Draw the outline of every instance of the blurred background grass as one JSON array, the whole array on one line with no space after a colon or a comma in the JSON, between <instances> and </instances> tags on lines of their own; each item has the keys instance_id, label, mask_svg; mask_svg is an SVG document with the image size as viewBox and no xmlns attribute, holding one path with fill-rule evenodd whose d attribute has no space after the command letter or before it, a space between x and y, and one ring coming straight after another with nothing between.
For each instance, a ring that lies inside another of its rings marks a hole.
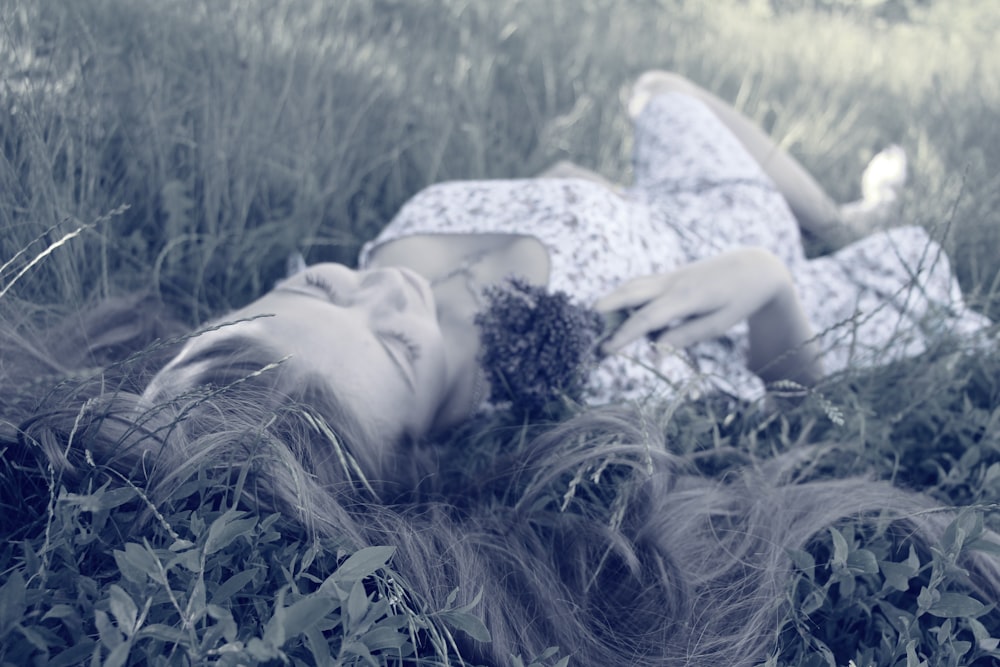
<instances>
[{"instance_id":1,"label":"blurred background grass","mask_svg":"<svg viewBox=\"0 0 1000 667\"><path fill-rule=\"evenodd\" d=\"M1000 254L1000 123L1000 63L988 56L1000 11L973 0L868 2L752 0L696 3L665 0L529 2L363 0L246 2L234 0L38 0L6 2L0 8L0 260L16 258L0 275L6 285L20 266L63 234L89 224L85 232L33 268L6 296L35 304L72 308L97 295L153 286L193 322L254 297L279 276L287 251L300 247L310 260L353 261L358 250L418 188L442 179L528 176L559 159L572 159L615 180L628 181L629 129L620 103L624 86L646 68L674 69L732 101L806 164L839 201L859 196L859 175L869 156L889 142L903 143L912 160L903 218L944 238L965 289L982 310L994 309Z\"/></svg>"},{"instance_id":2,"label":"blurred background grass","mask_svg":"<svg viewBox=\"0 0 1000 667\"><path fill-rule=\"evenodd\" d=\"M287 252L302 249L310 261L353 261L361 244L376 234L408 197L429 183L446 179L531 176L559 159L571 159L616 181L629 181L629 129L621 102L628 83L647 68L674 69L736 104L804 163L839 201L858 198L860 173L870 156L890 142L901 143L910 155L910 185L904 196L903 220L927 227L946 247L972 304L996 318L1000 300L1000 61L991 55L1000 9L976 0L550 0L72 0L0 0L0 313L59 318L104 295L153 288L192 325L257 296L283 273ZM924 491L947 505L974 505L988 511L988 525L1000 529L1000 356L994 351L973 354L944 346L916 359L831 379L797 409L766 417L733 414L709 400L670 406L665 419L669 447L716 479L778 450L803 449L801 478L867 475ZM3 473L5 486L25 503L45 507L51 493L39 479L33 492L23 477ZM479 429L462 442L464 459L497 451L498 430ZM85 543L65 563L110 562L113 541L102 551ZM39 544L49 529L39 521L25 527L16 512L4 511ZM62 571L66 591L78 591L73 566ZM782 640L792 660L805 636ZM7 559L18 542L7 541Z\"/></svg>"}]
</instances>

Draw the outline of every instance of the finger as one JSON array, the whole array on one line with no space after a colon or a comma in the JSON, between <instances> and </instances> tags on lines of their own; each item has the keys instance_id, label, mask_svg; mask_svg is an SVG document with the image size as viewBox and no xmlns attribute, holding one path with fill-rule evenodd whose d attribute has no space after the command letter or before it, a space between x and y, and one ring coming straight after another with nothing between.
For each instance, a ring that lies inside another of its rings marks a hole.
<instances>
[{"instance_id":1,"label":"finger","mask_svg":"<svg viewBox=\"0 0 1000 667\"><path fill-rule=\"evenodd\" d=\"M665 344L676 349L680 349L699 342L717 338L723 335L735 324L733 317L725 308L712 312L692 317L676 324L663 332L656 340L656 344Z\"/></svg>"},{"instance_id":2,"label":"finger","mask_svg":"<svg viewBox=\"0 0 1000 667\"><path fill-rule=\"evenodd\" d=\"M648 275L629 280L599 299L594 304L594 308L601 312L607 312L639 307L649 302L658 296L662 295L669 282L669 277L662 275Z\"/></svg>"},{"instance_id":3,"label":"finger","mask_svg":"<svg viewBox=\"0 0 1000 667\"><path fill-rule=\"evenodd\" d=\"M659 298L634 312L608 339L602 346L604 353L613 353L633 341L646 336L653 332L664 329L693 314L686 305L678 300L665 298Z\"/></svg>"}]
</instances>

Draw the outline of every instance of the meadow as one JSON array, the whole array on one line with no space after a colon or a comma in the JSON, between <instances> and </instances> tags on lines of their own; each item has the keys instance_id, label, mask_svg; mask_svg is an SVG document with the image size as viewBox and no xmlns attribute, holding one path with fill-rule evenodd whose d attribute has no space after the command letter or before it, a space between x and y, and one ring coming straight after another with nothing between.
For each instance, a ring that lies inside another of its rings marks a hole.
<instances>
[{"instance_id":1,"label":"meadow","mask_svg":"<svg viewBox=\"0 0 1000 667\"><path fill-rule=\"evenodd\" d=\"M881 3L683 2L679 0L580 1L234 0L7 0L0 7L0 315L43 327L108 296L149 289L193 327L258 295L282 275L289 252L302 251L308 260L353 262L359 250L419 188L446 179L525 177L567 158L622 184L629 182L629 126L621 103L629 82L650 67L677 71L734 103L804 163L839 202L858 198L860 173L870 156L890 142L904 145L911 161L901 218L924 227L946 247L970 305L995 319L1000 307L1000 61L990 56L1000 11L975 0ZM468 610L379 607L350 594L364 580L394 591L387 549L348 554L284 529L278 518L219 511L219 490L192 486L187 508L156 517L146 535L130 535L125 527L143 509L139 491L124 485L60 488L55 479L34 478L5 455L1 475L5 541L0 549L0 664L42 664L398 664L393 655L432 665L458 661L448 632L485 632ZM808 401L764 421L717 413L711 401L674 407L665 428L677 452L702 455L705 473L725 475L733 452L743 461L815 442L827 445L802 475L867 474L928 492L945 506L966 507L938 550L885 567L887 535L861 535L850 524L821 538L815 554L798 554L804 574L789 592L792 607L770 665L986 665L999 658L1000 620L992 607L950 590L955 557L963 548L980 548L983 527L1000 528L1000 354L945 345L915 360L831 378ZM28 387L3 386L0 434L5 442ZM303 594L286 607L281 600L305 581L329 581L344 595L332 600ZM557 664L572 648L512 660L511 664ZM824 557L827 575L815 579L804 563ZM426 638L419 659L412 653L417 632ZM904 8L905 14L880 15L887 3ZM900 614L888 620L878 615L891 604Z\"/></svg>"}]
</instances>

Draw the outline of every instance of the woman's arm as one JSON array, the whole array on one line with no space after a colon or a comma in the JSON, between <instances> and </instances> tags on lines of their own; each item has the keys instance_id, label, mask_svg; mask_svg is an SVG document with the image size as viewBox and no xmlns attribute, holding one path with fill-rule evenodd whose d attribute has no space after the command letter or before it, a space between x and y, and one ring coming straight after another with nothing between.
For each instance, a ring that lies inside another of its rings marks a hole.
<instances>
[{"instance_id":1,"label":"woman's arm","mask_svg":"<svg viewBox=\"0 0 1000 667\"><path fill-rule=\"evenodd\" d=\"M604 352L614 352L633 340L646 336L654 337L657 343L677 348L720 336L740 321L748 320L750 349L748 367L765 381L790 380L808 386L814 383L822 376L817 347L809 324L799 302L789 270L774 254L763 248L746 247L695 262L669 273L640 277L624 284L598 301L594 306L601 311L627 310L630 315L604 345Z\"/></svg>"}]
</instances>

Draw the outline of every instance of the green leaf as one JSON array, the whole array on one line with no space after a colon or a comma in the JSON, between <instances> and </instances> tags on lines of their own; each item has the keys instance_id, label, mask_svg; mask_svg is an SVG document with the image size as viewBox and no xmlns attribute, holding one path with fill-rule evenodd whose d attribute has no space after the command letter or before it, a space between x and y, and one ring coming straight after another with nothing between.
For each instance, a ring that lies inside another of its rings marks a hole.
<instances>
[{"instance_id":1,"label":"green leaf","mask_svg":"<svg viewBox=\"0 0 1000 667\"><path fill-rule=\"evenodd\" d=\"M160 573L159 561L149 548L138 544L130 542L125 545L125 551L114 550L114 557L122 574L130 581L139 584L145 584L147 575L162 584L166 584Z\"/></svg>"},{"instance_id":2,"label":"green leaf","mask_svg":"<svg viewBox=\"0 0 1000 667\"><path fill-rule=\"evenodd\" d=\"M832 578L838 583L840 593L843 597L848 598L854 596L857 584L857 579L853 573L846 569L842 569Z\"/></svg>"},{"instance_id":3,"label":"green leaf","mask_svg":"<svg viewBox=\"0 0 1000 667\"><path fill-rule=\"evenodd\" d=\"M949 523L942 536L940 543L946 553L957 553L965 546L966 542L979 539L983 532L983 522L981 513L968 510L963 510Z\"/></svg>"},{"instance_id":4,"label":"green leaf","mask_svg":"<svg viewBox=\"0 0 1000 667\"><path fill-rule=\"evenodd\" d=\"M360 581L386 566L394 554L396 549L390 546L375 546L363 548L354 553L337 568L321 585L320 591L330 594L338 594L342 593L335 584L348 584L344 587L345 592L350 590L356 581Z\"/></svg>"},{"instance_id":5,"label":"green leaf","mask_svg":"<svg viewBox=\"0 0 1000 667\"><path fill-rule=\"evenodd\" d=\"M990 637L988 638L977 640L977 644L978 648L984 651L995 652L1000 646L1000 639Z\"/></svg>"},{"instance_id":6,"label":"green leaf","mask_svg":"<svg viewBox=\"0 0 1000 667\"><path fill-rule=\"evenodd\" d=\"M299 572L300 574L306 571L312 564L317 556L322 553L323 549L318 540L314 540L310 547L306 552L303 557L299 567Z\"/></svg>"},{"instance_id":7,"label":"green leaf","mask_svg":"<svg viewBox=\"0 0 1000 667\"><path fill-rule=\"evenodd\" d=\"M21 544L24 555L24 572L36 573L40 572L42 566L41 562L30 541L24 539Z\"/></svg>"},{"instance_id":8,"label":"green leaf","mask_svg":"<svg viewBox=\"0 0 1000 667\"><path fill-rule=\"evenodd\" d=\"M389 612L388 603L383 599L373 603L373 606L378 604L378 611L382 614L375 625L379 628L387 628L395 630L401 630L405 628L409 628L411 619L405 614L395 614Z\"/></svg>"},{"instance_id":9,"label":"green leaf","mask_svg":"<svg viewBox=\"0 0 1000 667\"><path fill-rule=\"evenodd\" d=\"M263 636L261 639L264 645L261 650L277 650L287 639L285 632L286 625L284 621L285 613L284 601L287 591L287 587L282 587L277 594L274 611L271 618L267 622L264 628ZM269 657L259 658L261 660L274 658L277 655L271 655ZM248 650L250 646L248 643Z\"/></svg>"},{"instance_id":10,"label":"green leaf","mask_svg":"<svg viewBox=\"0 0 1000 667\"><path fill-rule=\"evenodd\" d=\"M810 581L813 580L816 566L814 557L806 551L794 549L796 550L789 550L788 554L796 568L808 577Z\"/></svg>"},{"instance_id":11,"label":"green leaf","mask_svg":"<svg viewBox=\"0 0 1000 667\"><path fill-rule=\"evenodd\" d=\"M347 603L347 615L351 627L356 628L364 617L369 608L369 600L362 581L356 581L351 590Z\"/></svg>"},{"instance_id":12,"label":"green leaf","mask_svg":"<svg viewBox=\"0 0 1000 667\"><path fill-rule=\"evenodd\" d=\"M312 655L314 667L327 667L333 664L332 656L330 654L329 645L321 631L317 628L313 627L305 630L306 643Z\"/></svg>"},{"instance_id":13,"label":"green leaf","mask_svg":"<svg viewBox=\"0 0 1000 667\"><path fill-rule=\"evenodd\" d=\"M123 631L126 637L131 637L134 633L136 628L138 613L138 609L136 605L129 595L120 587L116 584L112 584L109 589L110 597L109 603L111 612L114 617L119 629Z\"/></svg>"},{"instance_id":14,"label":"green leaf","mask_svg":"<svg viewBox=\"0 0 1000 667\"><path fill-rule=\"evenodd\" d=\"M186 550L193 548L195 544L189 540L183 539L177 539L170 545L169 550L172 552L178 552Z\"/></svg>"},{"instance_id":15,"label":"green leaf","mask_svg":"<svg viewBox=\"0 0 1000 667\"><path fill-rule=\"evenodd\" d=\"M213 604L206 605L206 613L217 622L220 627L220 631L223 637L227 642L231 643L236 640L238 632L238 628L230 610Z\"/></svg>"},{"instance_id":16,"label":"green leaf","mask_svg":"<svg viewBox=\"0 0 1000 667\"><path fill-rule=\"evenodd\" d=\"M917 597L918 607L921 611L926 611L935 603L936 599L935 592L926 587L922 587L920 592Z\"/></svg>"},{"instance_id":17,"label":"green leaf","mask_svg":"<svg viewBox=\"0 0 1000 667\"><path fill-rule=\"evenodd\" d=\"M191 623L199 621L203 617L206 612L206 589L203 575L199 574L195 579L187 607L189 615L188 622Z\"/></svg>"},{"instance_id":18,"label":"green leaf","mask_svg":"<svg viewBox=\"0 0 1000 667\"><path fill-rule=\"evenodd\" d=\"M456 587L451 590L448 595L445 601L444 606L446 608L451 608L454 604L457 598L460 589Z\"/></svg>"},{"instance_id":19,"label":"green leaf","mask_svg":"<svg viewBox=\"0 0 1000 667\"><path fill-rule=\"evenodd\" d=\"M195 573L200 573L202 568L202 554L196 549L188 549L175 554L164 565L164 569L168 571L172 570L175 566L180 565L190 572Z\"/></svg>"},{"instance_id":20,"label":"green leaf","mask_svg":"<svg viewBox=\"0 0 1000 667\"><path fill-rule=\"evenodd\" d=\"M482 620L476 616L467 612L455 610L448 610L437 613L437 616L449 625L466 633L474 639L480 642L487 642L491 641L491 635Z\"/></svg>"},{"instance_id":21,"label":"green leaf","mask_svg":"<svg viewBox=\"0 0 1000 667\"><path fill-rule=\"evenodd\" d=\"M267 624L275 622L282 623L282 642L274 642L279 646L285 643L288 638L298 636L307 629L314 627L318 624L332 611L340 606L340 601L336 598L325 595L314 594L297 601L283 610L281 614L276 613Z\"/></svg>"},{"instance_id":22,"label":"green leaf","mask_svg":"<svg viewBox=\"0 0 1000 667\"><path fill-rule=\"evenodd\" d=\"M1000 643L1000 639L993 638L989 630L980 622L973 618L966 618L965 621L969 626L976 641L978 648L984 651L996 651Z\"/></svg>"},{"instance_id":23,"label":"green leaf","mask_svg":"<svg viewBox=\"0 0 1000 667\"><path fill-rule=\"evenodd\" d=\"M915 616L911 613L898 608L885 600L880 600L876 604L897 634L905 636L915 621Z\"/></svg>"},{"instance_id":24,"label":"green leaf","mask_svg":"<svg viewBox=\"0 0 1000 667\"><path fill-rule=\"evenodd\" d=\"M559 653L559 647L548 647L540 654L532 660L531 665L541 665Z\"/></svg>"},{"instance_id":25,"label":"green leaf","mask_svg":"<svg viewBox=\"0 0 1000 667\"><path fill-rule=\"evenodd\" d=\"M409 644L410 639L408 635L390 627L376 627L363 635L360 640L363 643L372 651L387 650L391 650L400 651Z\"/></svg>"},{"instance_id":26,"label":"green leaf","mask_svg":"<svg viewBox=\"0 0 1000 667\"><path fill-rule=\"evenodd\" d=\"M880 563L882 572L885 578L886 586L899 591L906 591L909 587L909 580L917 573L908 563L897 563L884 561Z\"/></svg>"},{"instance_id":27,"label":"green leaf","mask_svg":"<svg viewBox=\"0 0 1000 667\"><path fill-rule=\"evenodd\" d=\"M100 610L95 610L95 625L97 629L101 643L110 650L114 650L124 643L124 639L122 633L112 624L110 619L104 611Z\"/></svg>"},{"instance_id":28,"label":"green leaf","mask_svg":"<svg viewBox=\"0 0 1000 667\"><path fill-rule=\"evenodd\" d=\"M241 535L249 535L257 523L256 517L241 519L246 513L233 510L228 510L220 516L211 524L204 549L206 554L212 554L225 548Z\"/></svg>"},{"instance_id":29,"label":"green leaf","mask_svg":"<svg viewBox=\"0 0 1000 667\"><path fill-rule=\"evenodd\" d=\"M908 556L906 562L913 570L915 572L919 571L920 565L920 560L912 543L909 548Z\"/></svg>"},{"instance_id":30,"label":"green leaf","mask_svg":"<svg viewBox=\"0 0 1000 667\"><path fill-rule=\"evenodd\" d=\"M826 591L822 588L816 587L804 598L799 608L800 613L804 615L810 615L822 607L826 599Z\"/></svg>"},{"instance_id":31,"label":"green leaf","mask_svg":"<svg viewBox=\"0 0 1000 667\"><path fill-rule=\"evenodd\" d=\"M93 513L118 507L136 498L137 494L131 487L108 489L109 482L90 494L85 495L70 493L66 493L59 497L61 501L76 505L83 511Z\"/></svg>"},{"instance_id":32,"label":"green leaf","mask_svg":"<svg viewBox=\"0 0 1000 667\"><path fill-rule=\"evenodd\" d=\"M37 626L30 626L20 625L17 629L30 644L43 653L48 653L50 648L48 639L46 635L51 636L47 632L44 634L38 630L46 630Z\"/></svg>"},{"instance_id":33,"label":"green leaf","mask_svg":"<svg viewBox=\"0 0 1000 667\"><path fill-rule=\"evenodd\" d=\"M254 568L237 573L218 586L214 591L211 597L212 604L221 604L225 602L251 582L258 573L258 569Z\"/></svg>"},{"instance_id":34,"label":"green leaf","mask_svg":"<svg viewBox=\"0 0 1000 667\"><path fill-rule=\"evenodd\" d=\"M124 642L111 651L110 653L103 663L103 667L123 667L127 660L131 647L131 642Z\"/></svg>"},{"instance_id":35,"label":"green leaf","mask_svg":"<svg viewBox=\"0 0 1000 667\"><path fill-rule=\"evenodd\" d=\"M981 602L965 594L949 592L941 592L939 598L927 608L927 612L935 616L945 618L976 617L986 612L988 607Z\"/></svg>"},{"instance_id":36,"label":"green leaf","mask_svg":"<svg viewBox=\"0 0 1000 667\"><path fill-rule=\"evenodd\" d=\"M65 620L66 619L75 619L79 616L77 610L72 606L65 604L55 604L43 615L42 620L53 619Z\"/></svg>"},{"instance_id":37,"label":"green leaf","mask_svg":"<svg viewBox=\"0 0 1000 667\"><path fill-rule=\"evenodd\" d=\"M857 549L848 555L846 563L848 568L855 573L860 573L872 575L878 574L879 570L879 566L875 554L866 549Z\"/></svg>"},{"instance_id":38,"label":"green leaf","mask_svg":"<svg viewBox=\"0 0 1000 667\"><path fill-rule=\"evenodd\" d=\"M947 643L953 634L954 626L954 620L948 617L939 627L930 629L931 631L936 637L938 643L943 644Z\"/></svg>"},{"instance_id":39,"label":"green leaf","mask_svg":"<svg viewBox=\"0 0 1000 667\"><path fill-rule=\"evenodd\" d=\"M960 640L951 642L951 645L955 652L955 655L960 658L964 655L971 649L973 645L971 642Z\"/></svg>"},{"instance_id":40,"label":"green leaf","mask_svg":"<svg viewBox=\"0 0 1000 667\"><path fill-rule=\"evenodd\" d=\"M927 662L920 660L917 654L916 649L918 642L917 640L911 640L906 644L907 667L927 667Z\"/></svg>"},{"instance_id":41,"label":"green leaf","mask_svg":"<svg viewBox=\"0 0 1000 667\"><path fill-rule=\"evenodd\" d=\"M188 635L181 630L174 627L156 623L157 624L146 624L136 635L136 639L150 638L159 640L167 643L174 644L184 645L189 639Z\"/></svg>"},{"instance_id":42,"label":"green leaf","mask_svg":"<svg viewBox=\"0 0 1000 667\"><path fill-rule=\"evenodd\" d=\"M995 462L988 467L984 478L983 485L985 486L990 485L1000 480L1000 463Z\"/></svg>"},{"instance_id":43,"label":"green leaf","mask_svg":"<svg viewBox=\"0 0 1000 667\"><path fill-rule=\"evenodd\" d=\"M832 526L830 530L834 550L831 563L835 566L841 566L846 565L849 550L847 542L841 532Z\"/></svg>"},{"instance_id":44,"label":"green leaf","mask_svg":"<svg viewBox=\"0 0 1000 667\"><path fill-rule=\"evenodd\" d=\"M368 664L377 667L379 663L375 660L367 646L356 640L352 640L344 643L342 648L342 652L348 655L352 655L360 657Z\"/></svg>"},{"instance_id":45,"label":"green leaf","mask_svg":"<svg viewBox=\"0 0 1000 667\"><path fill-rule=\"evenodd\" d=\"M192 533L196 538L201 536L205 528L205 522L203 517L199 514L192 514L189 524L189 527Z\"/></svg>"},{"instance_id":46,"label":"green leaf","mask_svg":"<svg viewBox=\"0 0 1000 667\"><path fill-rule=\"evenodd\" d=\"M74 645L51 658L47 663L47 667L70 667L87 663L89 657L92 653L95 646L96 642L87 637L81 637Z\"/></svg>"},{"instance_id":47,"label":"green leaf","mask_svg":"<svg viewBox=\"0 0 1000 667\"><path fill-rule=\"evenodd\" d=\"M21 622L26 610L26 582L20 570L14 570L0 589L0 638L4 637Z\"/></svg>"}]
</instances>

